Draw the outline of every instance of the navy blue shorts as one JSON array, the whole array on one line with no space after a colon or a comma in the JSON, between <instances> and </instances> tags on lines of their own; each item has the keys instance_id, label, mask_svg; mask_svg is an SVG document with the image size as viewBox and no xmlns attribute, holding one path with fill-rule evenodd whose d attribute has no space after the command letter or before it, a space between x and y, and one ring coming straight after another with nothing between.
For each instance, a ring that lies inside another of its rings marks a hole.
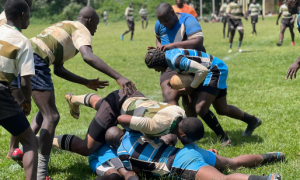
<instances>
[{"instance_id":1,"label":"navy blue shorts","mask_svg":"<svg viewBox=\"0 0 300 180\"><path fill-rule=\"evenodd\" d=\"M34 55L35 72L35 76L32 76L31 79L32 90L38 90L43 91L54 90L54 88L51 77L50 69L47 63L39 56L35 54ZM14 88L20 88L20 76L19 76L12 82L11 86L12 90Z\"/></svg>"}]
</instances>

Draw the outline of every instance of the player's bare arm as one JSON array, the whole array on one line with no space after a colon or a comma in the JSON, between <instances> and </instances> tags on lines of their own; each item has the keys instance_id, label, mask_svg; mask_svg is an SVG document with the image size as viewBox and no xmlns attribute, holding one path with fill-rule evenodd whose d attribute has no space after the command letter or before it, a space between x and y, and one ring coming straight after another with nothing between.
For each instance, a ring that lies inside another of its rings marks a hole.
<instances>
[{"instance_id":1,"label":"player's bare arm","mask_svg":"<svg viewBox=\"0 0 300 180\"><path fill-rule=\"evenodd\" d=\"M107 75L116 80L119 85L122 89L124 94L130 95L128 94L134 94L137 90L134 83L133 83L128 79L126 78L116 71L109 66L102 60L92 52L92 48L89 46L81 46L79 50L81 54L84 61L88 64L94 68Z\"/></svg>"},{"instance_id":2,"label":"player's bare arm","mask_svg":"<svg viewBox=\"0 0 300 180\"><path fill-rule=\"evenodd\" d=\"M129 128L132 117L131 115L122 115L118 117L118 122L123 128L128 129Z\"/></svg>"},{"instance_id":3,"label":"player's bare arm","mask_svg":"<svg viewBox=\"0 0 300 180\"><path fill-rule=\"evenodd\" d=\"M203 47L203 43L204 39L202 36L198 36L193 38L192 39L180 42L177 42L171 43L167 45L163 45L159 48L161 51L165 51L176 48L189 49L194 49L199 50Z\"/></svg>"},{"instance_id":4,"label":"player's bare arm","mask_svg":"<svg viewBox=\"0 0 300 180\"><path fill-rule=\"evenodd\" d=\"M293 19L289 22L292 24L293 24L296 18L296 13L293 17Z\"/></svg>"},{"instance_id":5,"label":"player's bare arm","mask_svg":"<svg viewBox=\"0 0 300 180\"><path fill-rule=\"evenodd\" d=\"M291 81L294 75L295 80L296 78L296 74L300 67L300 56L289 68L287 72L286 79L289 79L289 77Z\"/></svg>"},{"instance_id":6,"label":"player's bare arm","mask_svg":"<svg viewBox=\"0 0 300 180\"><path fill-rule=\"evenodd\" d=\"M276 21L276 25L278 25L278 22L282 14L283 13L279 13Z\"/></svg>"},{"instance_id":7,"label":"player's bare arm","mask_svg":"<svg viewBox=\"0 0 300 180\"><path fill-rule=\"evenodd\" d=\"M109 81L99 81L99 78L95 79L86 79L73 73L69 71L65 68L63 63L56 65L54 65L54 74L55 74L60 77L71 82L72 82L84 85L90 89L97 91L97 89L102 89L109 85L108 82Z\"/></svg>"}]
</instances>

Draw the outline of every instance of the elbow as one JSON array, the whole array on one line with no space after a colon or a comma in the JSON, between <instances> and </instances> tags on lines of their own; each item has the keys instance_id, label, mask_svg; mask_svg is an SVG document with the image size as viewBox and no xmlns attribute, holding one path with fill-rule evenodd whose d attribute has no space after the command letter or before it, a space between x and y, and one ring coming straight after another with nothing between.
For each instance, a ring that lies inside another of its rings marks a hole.
<instances>
[{"instance_id":1,"label":"elbow","mask_svg":"<svg viewBox=\"0 0 300 180\"><path fill-rule=\"evenodd\" d=\"M89 55L85 56L83 56L83 59L85 63L90 64L94 61L93 60L91 56Z\"/></svg>"},{"instance_id":2,"label":"elbow","mask_svg":"<svg viewBox=\"0 0 300 180\"><path fill-rule=\"evenodd\" d=\"M61 68L54 66L53 70L54 74L60 77L61 73Z\"/></svg>"}]
</instances>

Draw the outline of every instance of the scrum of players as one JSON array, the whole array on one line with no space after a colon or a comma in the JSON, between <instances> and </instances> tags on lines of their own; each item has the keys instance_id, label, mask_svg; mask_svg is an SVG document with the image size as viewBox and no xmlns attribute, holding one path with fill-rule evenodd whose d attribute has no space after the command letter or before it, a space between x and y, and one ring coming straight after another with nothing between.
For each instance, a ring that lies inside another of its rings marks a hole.
<instances>
[{"instance_id":1,"label":"scrum of players","mask_svg":"<svg viewBox=\"0 0 300 180\"><path fill-rule=\"evenodd\" d=\"M194 12L180 0L172 7L169 3L160 3L156 8L157 21L155 25L156 47L149 47L145 57L145 63L147 67L161 73L160 84L164 102L159 102L149 99L141 92L137 90L134 83L110 67L92 52L91 36L95 34L100 18L92 7L84 7L79 11L77 21L61 21L47 28L38 35L29 39L22 35L22 29L28 29L32 0L8 0L0 17L0 124L11 134L11 143L7 157L19 162L25 170L26 180L49 180L48 165L52 147L72 152L89 157L89 166L98 175L97 180L137 180L142 173L154 177L161 176L188 180L197 179L281 180L281 176L276 173L260 176L237 173L226 175L221 172L225 169L236 169L240 167L253 167L263 164L285 161L285 154L281 152L267 152L261 155L242 155L233 158L221 157L215 149L205 150L194 143L204 137L204 130L202 122L197 115L215 132L221 145L227 146L232 143L230 138L220 125L216 116L209 108L212 104L217 113L245 122L247 126L242 136L251 136L254 130L262 124L262 120L245 112L234 106L226 103L227 87L226 82L228 74L227 66L222 60L207 53L203 44L203 33L200 25L194 16L184 12ZM54 74L68 81L84 85L93 90L102 89L109 85L107 81L99 81L99 78L87 79L71 72L64 67L64 62L73 58L79 51L84 61L93 68L115 79L121 88L104 97L91 93L80 95L69 93L64 95L71 114L76 119L80 118L80 106L87 106L95 110L95 116L89 126L85 139L70 134L54 135L60 116L55 104L54 88L51 78L49 65L53 65ZM240 34L239 52L243 35L241 20L235 7L236 0L226 7L232 37L236 27ZM134 25L132 3L130 3L125 13L129 30L124 34L131 32L131 40L133 40ZM286 0L287 9L295 15L300 9L300 2L296 0ZM300 67L300 58L290 66L286 78L296 77L296 73ZM31 112L31 96L39 110L30 125L26 117ZM254 0L251 15L254 34L259 9ZM174 147L178 140L183 144L183 148ZM146 22L146 12L144 6L141 15ZM181 96L183 108L177 105ZM180 28L185 28L184 34L178 33L184 31ZM118 124L122 126L123 130L119 129ZM182 10L175 13L174 9ZM35 136L39 131L41 136Z\"/></svg>"}]
</instances>

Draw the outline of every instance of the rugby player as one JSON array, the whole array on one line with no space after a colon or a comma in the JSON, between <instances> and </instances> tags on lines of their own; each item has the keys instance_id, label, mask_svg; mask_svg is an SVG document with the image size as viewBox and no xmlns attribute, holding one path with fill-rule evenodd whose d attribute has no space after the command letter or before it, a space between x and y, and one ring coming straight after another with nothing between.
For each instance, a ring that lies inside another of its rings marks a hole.
<instances>
[{"instance_id":1,"label":"rugby player","mask_svg":"<svg viewBox=\"0 0 300 180\"><path fill-rule=\"evenodd\" d=\"M190 14L196 18L197 18L198 15L197 14L193 7L190 6L186 4L184 4L184 0L175 0L175 2L176 4L171 7L174 9L175 13L185 13Z\"/></svg>"},{"instance_id":2,"label":"rugby player","mask_svg":"<svg viewBox=\"0 0 300 180\"><path fill-rule=\"evenodd\" d=\"M35 70L34 65L32 48L30 42L26 37L22 35L22 29L27 29L30 17L30 8L26 1L20 0L8 0L5 5L5 9L6 19L4 24L0 28L0 85L0 125L13 135L20 141L24 148L23 161L23 165L25 172L26 180L37 180L37 167L38 161L37 144L37 140L31 128L26 116L30 114L31 108L31 86L30 77L35 75ZM9 86L19 73L20 74L21 86L21 90L25 97L21 101L20 105L15 101L14 97L10 94Z\"/></svg>"},{"instance_id":3,"label":"rugby player","mask_svg":"<svg viewBox=\"0 0 300 180\"><path fill-rule=\"evenodd\" d=\"M176 148L172 146L168 146L157 139L149 140L145 140L143 136L140 132L128 132L124 133L119 127L113 127L107 130L105 139L112 146L116 148L119 157L127 170L131 170L134 168L139 168L140 170L150 172L158 176L168 176L176 179L195 180L210 180L214 179L219 180L281 180L281 176L276 173L272 173L266 176L260 176L240 174L238 173L227 175L222 174L219 170L223 170L228 168L233 169L237 169L241 167L253 167L261 164L273 162L283 161L285 157L284 153L276 152L259 155L244 155L233 158L227 158L206 150L199 148L196 143L186 143L183 148ZM201 129L199 133L204 134L204 130L201 121L197 124L188 120L182 121L187 131L195 126L199 127L196 129Z\"/></svg>"},{"instance_id":4,"label":"rugby player","mask_svg":"<svg viewBox=\"0 0 300 180\"><path fill-rule=\"evenodd\" d=\"M107 21L108 17L108 14L106 10L104 10L103 13L103 20L105 24L106 27L108 25Z\"/></svg>"},{"instance_id":5,"label":"rugby player","mask_svg":"<svg viewBox=\"0 0 300 180\"><path fill-rule=\"evenodd\" d=\"M230 144L231 141L223 130L216 116L209 110L211 103L219 115L225 115L232 118L238 119L248 124L248 125L242 136L251 136L254 130L262 123L261 119L248 114L249 113L244 112L232 105L228 105L226 97L227 93L227 88L226 81L228 73L228 69L225 63L219 59L203 52L195 50L175 49L170 50L165 53L156 48L148 51L145 57L145 62L148 68L152 68L159 72L164 72L168 68L174 71L186 74L194 74L194 78L190 86L179 90L180 92L190 96L192 99L196 99L196 101L193 108L196 112L215 133L219 137L221 138L221 142L225 145Z\"/></svg>"},{"instance_id":6,"label":"rugby player","mask_svg":"<svg viewBox=\"0 0 300 180\"><path fill-rule=\"evenodd\" d=\"M178 106L159 102L148 99L140 92L136 92L134 95L126 96L122 94L121 90L115 90L106 97L102 98L94 94L88 94L76 96L70 93L66 93L65 97L69 105L71 115L76 118L79 113L79 106L82 105L88 106L94 108L97 112L94 118L91 122L85 140L73 135L63 135L55 136L53 142L53 146L57 148L74 152L81 155L88 156L92 154L106 143L105 140L105 133L108 128L115 126L119 123L126 129L136 130L141 132L148 137L148 139L165 135L170 133L175 134L183 141L186 136L195 141L199 140L200 134L197 135L197 129L189 130L195 132L193 135L185 134L179 125L180 122L185 120L186 116L184 110ZM195 118L194 121L200 121L199 119Z\"/></svg>"},{"instance_id":7,"label":"rugby player","mask_svg":"<svg viewBox=\"0 0 300 180\"><path fill-rule=\"evenodd\" d=\"M262 11L261 6L260 4L255 1L257 0L252 0L252 2L249 7L248 16L250 13L251 17L251 21L253 29L251 36L253 36L254 32L257 36L256 27L256 23L258 22L258 18L259 12L262 16L262 20L264 20L264 17Z\"/></svg>"},{"instance_id":8,"label":"rugby player","mask_svg":"<svg viewBox=\"0 0 300 180\"><path fill-rule=\"evenodd\" d=\"M241 46L244 34L244 29L241 18L244 16L242 9L242 5L238 4L238 0L233 0L233 2L232 2L227 5L227 9L226 12L229 17L228 24L230 31L229 45L229 49L228 53L231 53L232 51L232 44L236 28L238 31L240 36L239 39L238 48L237 48L240 53L242 52ZM245 19L247 20L247 18L245 15Z\"/></svg>"},{"instance_id":9,"label":"rugby player","mask_svg":"<svg viewBox=\"0 0 300 180\"><path fill-rule=\"evenodd\" d=\"M55 102L54 87L51 78L50 70L49 66L53 64L54 68L54 74L62 78L72 82L84 85L89 88L95 90L103 88L108 85L108 81L99 81L99 79L93 79L89 80L74 74L66 69L64 66L64 62L74 57L79 51L84 61L92 67L115 79L124 90L134 92L135 87L132 82L110 67L92 52L91 37L96 31L99 21L99 17L94 9L90 7L85 7L80 10L77 21L63 21L55 24L47 28L40 34L35 37L30 39L33 49L36 75L31 78L33 100L34 100L39 110L31 125L32 129L36 133L41 129L39 142L40 148L38 172L39 179L45 179L48 174L48 165L55 129L59 121L60 116L56 107ZM17 149L15 151L11 148L8 155L12 155L13 151L16 158L20 158L22 153L21 150ZM19 143L14 140L11 143L11 147L17 147ZM14 81L13 85L18 86L18 82ZM17 87L14 91L20 91ZM127 94L130 92L122 92Z\"/></svg>"},{"instance_id":10,"label":"rugby player","mask_svg":"<svg viewBox=\"0 0 300 180\"><path fill-rule=\"evenodd\" d=\"M120 37L123 42L124 35L125 35L130 32L131 32L131 41L133 41L134 29L135 26L133 14L134 14L132 6L133 6L131 1L129 4L129 8L128 6L125 11L125 15L127 23L127 25L129 29L130 30L125 31L123 34L122 33Z\"/></svg>"},{"instance_id":11,"label":"rugby player","mask_svg":"<svg viewBox=\"0 0 300 180\"><path fill-rule=\"evenodd\" d=\"M203 46L203 35L201 27L197 20L191 15L184 13L175 13L171 5L167 3L161 3L157 6L156 13L158 19L155 25L156 45L160 50L164 51L175 48L195 49L200 51L207 52ZM177 105L180 97L177 90L172 89L167 85L173 75L177 74L169 68L163 73L161 73L160 80L160 84L162 91L163 101L169 104ZM188 96L182 95L182 104L184 105L185 111L188 117L197 117L197 115L194 111L190 111L193 107L190 100ZM152 48L151 46L147 49Z\"/></svg>"},{"instance_id":12,"label":"rugby player","mask_svg":"<svg viewBox=\"0 0 300 180\"><path fill-rule=\"evenodd\" d=\"M148 25L148 21L147 16L148 12L145 5L142 5L144 6L140 9L139 13L141 18L142 24L142 28L145 29L146 29ZM144 21L146 21L145 28L144 27Z\"/></svg>"},{"instance_id":13,"label":"rugby player","mask_svg":"<svg viewBox=\"0 0 300 180\"><path fill-rule=\"evenodd\" d=\"M89 165L93 171L93 172L97 174L99 176L94 180L123 180L124 177L125 179L126 180L138 180L139 178L135 174L133 171L127 171L124 167L124 166L118 157L116 149L111 148L109 144L107 143L106 143L97 151L88 158L89 162Z\"/></svg>"},{"instance_id":14,"label":"rugby player","mask_svg":"<svg viewBox=\"0 0 300 180\"><path fill-rule=\"evenodd\" d=\"M276 21L276 25L278 25L278 22L281 16L282 16L281 24L280 29L279 42L275 45L280 46L282 46L282 44L284 36L285 31L288 26L291 34L292 41L291 44L291 46L293 46L295 45L294 38L295 35L293 30L294 26L294 22L296 17L296 14L292 15L294 14L289 13L288 7L286 5L286 0L284 2L280 7L278 16Z\"/></svg>"},{"instance_id":15,"label":"rugby player","mask_svg":"<svg viewBox=\"0 0 300 180\"><path fill-rule=\"evenodd\" d=\"M227 7L230 2L230 0L226 0L226 2L221 5L219 12L219 16L222 16L223 28L223 38L225 38L226 25L228 21L228 17L226 13L226 11ZM228 26L227 38L229 38L229 28Z\"/></svg>"}]
</instances>

